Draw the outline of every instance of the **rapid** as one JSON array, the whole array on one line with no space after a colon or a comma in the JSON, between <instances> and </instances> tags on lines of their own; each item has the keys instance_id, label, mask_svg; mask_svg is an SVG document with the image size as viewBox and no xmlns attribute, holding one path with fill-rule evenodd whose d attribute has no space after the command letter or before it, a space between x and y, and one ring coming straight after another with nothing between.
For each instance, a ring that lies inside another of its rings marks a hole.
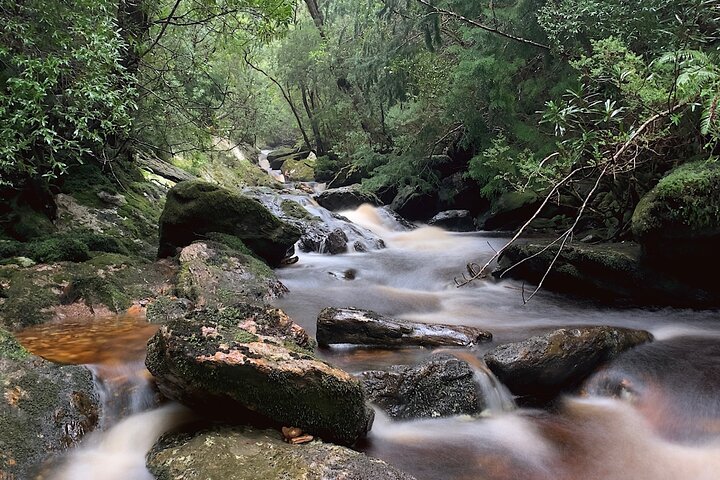
<instances>
[{"instance_id":1,"label":"rapid","mask_svg":"<svg viewBox=\"0 0 720 480\"><path fill-rule=\"evenodd\" d=\"M300 253L298 262L275 272L291 292L274 302L313 335L318 312L326 306L355 307L414 321L483 327L494 334L494 342L452 352L473 366L478 384L488 398L488 409L481 415L394 422L377 410L374 428L360 449L414 475L419 480L455 479L494 480L622 480L711 480L720 478L720 330L717 312L670 309L618 309L544 292L525 305L521 300L522 284L515 281L486 279L458 289L454 281L469 261L484 263L507 239L486 233L457 234L430 227L407 230L384 210L366 206L340 214L383 239L388 248L337 255ZM20 340L32 352L54 361L90 365L101 397L102 414L98 430L60 461L45 479L62 480L93 478L143 480L153 479L145 467L145 455L161 434L191 419L191 414L177 404L160 405L143 364L145 342L156 330L139 317L113 317L104 322L74 322L40 327L23 332ZM648 329L657 340L627 353L588 380L580 397L567 397L552 411L518 408L508 390L485 368L481 355L499 343L516 341L561 327L607 325ZM353 373L398 364L416 364L434 352L430 349L415 348L388 350L341 346L320 351L322 357Z\"/></svg>"}]
</instances>

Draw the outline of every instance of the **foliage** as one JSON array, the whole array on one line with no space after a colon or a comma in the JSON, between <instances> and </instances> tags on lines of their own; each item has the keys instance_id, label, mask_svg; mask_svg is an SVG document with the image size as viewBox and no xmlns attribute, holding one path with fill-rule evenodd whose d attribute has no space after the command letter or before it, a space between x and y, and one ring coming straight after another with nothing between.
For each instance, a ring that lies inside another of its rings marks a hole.
<instances>
[{"instance_id":1,"label":"foliage","mask_svg":"<svg viewBox=\"0 0 720 480\"><path fill-rule=\"evenodd\" d=\"M55 177L66 172L68 165L85 162L92 158L103 159L105 146L128 131L135 106L135 93L132 76L122 64L122 57L127 48L119 34L116 16L117 4L110 0L76 0L65 2L50 2L35 0L20 2L1 0L0 5L0 23L4 24L0 36L0 184L10 184L26 176Z\"/></svg>"}]
</instances>

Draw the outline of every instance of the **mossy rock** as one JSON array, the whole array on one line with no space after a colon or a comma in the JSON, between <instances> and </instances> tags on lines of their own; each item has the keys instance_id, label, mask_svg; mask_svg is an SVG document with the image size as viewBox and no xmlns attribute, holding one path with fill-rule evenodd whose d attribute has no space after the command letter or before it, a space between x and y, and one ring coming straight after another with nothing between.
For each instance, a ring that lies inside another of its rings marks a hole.
<instances>
[{"instance_id":1,"label":"mossy rock","mask_svg":"<svg viewBox=\"0 0 720 480\"><path fill-rule=\"evenodd\" d=\"M360 383L349 374L316 358L311 351L314 345L304 330L293 322L285 313L272 307L240 303L227 308L198 310L181 319L164 324L149 343L146 364L162 393L191 407L224 419L261 419L275 426L296 426L325 439L350 445L368 432L372 423L373 413L366 405L364 392Z\"/></svg>"},{"instance_id":2,"label":"mossy rock","mask_svg":"<svg viewBox=\"0 0 720 480\"><path fill-rule=\"evenodd\" d=\"M540 200L537 194L531 191L523 192L508 192L500 196L493 204L489 212L487 212L478 219L478 224L481 229L486 230L513 230L518 228L526 222L537 209L540 204Z\"/></svg>"},{"instance_id":3,"label":"mossy rock","mask_svg":"<svg viewBox=\"0 0 720 480\"><path fill-rule=\"evenodd\" d=\"M258 302L266 302L278 297L287 292L287 288L278 280L271 269L262 261L258 259L235 237L223 235L240 245L234 248L221 243L207 240L197 241L183 249L179 255L180 267L176 282L175 293L178 297L184 297L199 305L216 307L235 303L239 301Z\"/></svg>"},{"instance_id":4,"label":"mossy rock","mask_svg":"<svg viewBox=\"0 0 720 480\"><path fill-rule=\"evenodd\" d=\"M60 366L31 355L21 347L9 333L0 328L0 475L18 479L35 478L45 461L67 449L76 446L82 438L97 426L99 412L99 397L95 391L91 373L83 366Z\"/></svg>"},{"instance_id":5,"label":"mossy rock","mask_svg":"<svg viewBox=\"0 0 720 480\"><path fill-rule=\"evenodd\" d=\"M652 263L665 264L670 271L696 270L696 264L720 266L716 250L720 237L720 162L698 161L679 166L660 181L656 187L643 197L637 206L632 218L632 229L646 256Z\"/></svg>"},{"instance_id":6,"label":"mossy rock","mask_svg":"<svg viewBox=\"0 0 720 480\"><path fill-rule=\"evenodd\" d=\"M572 294L584 298L588 298L615 305L640 306L716 307L720 305L720 288L706 282L693 283L641 261L641 250L638 244L627 242L621 243L592 245L576 244L565 246L555 261L558 250L558 245L549 246L543 243L511 244L501 255L498 268L494 273L495 277L513 278L530 282L537 285L545 274L549 266L554 264L544 281L543 287L549 290Z\"/></svg>"},{"instance_id":7,"label":"mossy rock","mask_svg":"<svg viewBox=\"0 0 720 480\"><path fill-rule=\"evenodd\" d=\"M347 448L315 441L306 445L296 446L283 442L278 431L247 426L231 427L217 427L195 431L169 433L163 436L150 451L147 458L147 467L157 480L187 480L199 478L234 480L274 480L278 479L307 480L414 480L411 476L398 470L383 462Z\"/></svg>"},{"instance_id":8,"label":"mossy rock","mask_svg":"<svg viewBox=\"0 0 720 480\"><path fill-rule=\"evenodd\" d=\"M277 266L291 251L295 242L300 238L301 232L298 228L280 220L257 201L213 184L202 181L182 181L168 192L166 203L160 219L160 238L159 257L165 257L175 255L179 247L184 247L212 232L224 233L236 236L255 253L272 266Z\"/></svg>"},{"instance_id":9,"label":"mossy rock","mask_svg":"<svg viewBox=\"0 0 720 480\"><path fill-rule=\"evenodd\" d=\"M315 160L307 158L303 159L290 158L283 163L281 170L286 180L290 181L309 182L314 181Z\"/></svg>"}]
</instances>

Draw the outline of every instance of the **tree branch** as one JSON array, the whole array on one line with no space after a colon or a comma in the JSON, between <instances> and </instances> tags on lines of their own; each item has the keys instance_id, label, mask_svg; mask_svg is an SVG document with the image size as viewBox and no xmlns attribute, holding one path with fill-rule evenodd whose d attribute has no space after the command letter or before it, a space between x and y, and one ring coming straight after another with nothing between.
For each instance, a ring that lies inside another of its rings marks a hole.
<instances>
[{"instance_id":1,"label":"tree branch","mask_svg":"<svg viewBox=\"0 0 720 480\"><path fill-rule=\"evenodd\" d=\"M536 42L532 40L521 37L502 31L495 27L489 26L463 16L453 11L434 6L426 0L415 0L418 2L439 14L452 17L464 23L498 35L502 36L511 40L530 45L549 51L550 47L547 45Z\"/></svg>"}]
</instances>

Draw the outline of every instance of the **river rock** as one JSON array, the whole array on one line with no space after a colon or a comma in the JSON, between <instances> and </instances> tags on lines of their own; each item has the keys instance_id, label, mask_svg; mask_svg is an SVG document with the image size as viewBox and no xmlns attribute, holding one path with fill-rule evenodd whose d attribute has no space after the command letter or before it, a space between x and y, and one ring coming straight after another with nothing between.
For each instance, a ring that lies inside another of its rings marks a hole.
<instances>
[{"instance_id":1,"label":"river rock","mask_svg":"<svg viewBox=\"0 0 720 480\"><path fill-rule=\"evenodd\" d=\"M310 152L311 151L294 148L283 147L272 151L267 155L267 159L270 165L273 170L280 170L285 162L288 160L299 160L307 158Z\"/></svg>"},{"instance_id":2,"label":"river rock","mask_svg":"<svg viewBox=\"0 0 720 480\"><path fill-rule=\"evenodd\" d=\"M345 232L340 227L328 232L324 225L319 225L318 228L308 229L303 235L300 240L299 249L305 252L309 252L328 253L332 255L346 253L347 249L348 238Z\"/></svg>"},{"instance_id":3,"label":"river rock","mask_svg":"<svg viewBox=\"0 0 720 480\"><path fill-rule=\"evenodd\" d=\"M268 480L272 479L313 480L414 480L411 476L392 467L384 462L343 447L316 441L303 445L291 445L282 441L279 432L241 426L233 428L219 427L191 433L176 433L164 435L147 455L147 465L150 472L159 480L221 479L226 480Z\"/></svg>"},{"instance_id":4,"label":"river rock","mask_svg":"<svg viewBox=\"0 0 720 480\"><path fill-rule=\"evenodd\" d=\"M316 358L311 351L313 344L306 332L279 309L240 303L234 306L220 309L203 309L192 312L182 319L166 323L149 342L146 365L157 381L158 387L163 394L202 412L212 412L221 416L262 417L278 425L295 426L324 439L350 445L368 432L373 420L373 411L366 406L364 393L359 382L347 373Z\"/></svg>"},{"instance_id":5,"label":"river rock","mask_svg":"<svg viewBox=\"0 0 720 480\"><path fill-rule=\"evenodd\" d=\"M371 311L352 308L325 308L320 313L317 319L317 341L322 346L327 346L331 344L354 344L392 347L409 346L424 346L428 347L449 346L469 346L492 339L492 334L479 328L463 326L418 323L386 317Z\"/></svg>"},{"instance_id":6,"label":"river rock","mask_svg":"<svg viewBox=\"0 0 720 480\"><path fill-rule=\"evenodd\" d=\"M478 414L484 409L485 401L474 378L474 372L468 364L449 354L435 354L418 366L397 365L392 367L387 371L367 371L359 374L370 401L380 408L389 416L396 419L431 418L464 414Z\"/></svg>"},{"instance_id":7,"label":"river rock","mask_svg":"<svg viewBox=\"0 0 720 480\"><path fill-rule=\"evenodd\" d=\"M642 261L641 250L637 244L630 242L619 243L592 245L576 243L564 247L557 258L558 246L547 247L545 243L513 244L503 251L498 263L498 268L494 273L495 277L514 278L536 284L542 279L551 263L555 261L553 269L546 275L543 288L609 303L627 306L646 306L715 307L720 305L720 282L694 282L670 274Z\"/></svg>"},{"instance_id":8,"label":"river rock","mask_svg":"<svg viewBox=\"0 0 720 480\"><path fill-rule=\"evenodd\" d=\"M715 271L720 265L717 253L717 247L720 242L720 171L720 164L716 162L711 163L700 161L682 165L674 170L659 182L657 186L642 198L635 210L632 219L632 227L633 233L643 248L645 259L666 271L679 273L697 277L698 266L710 271Z\"/></svg>"},{"instance_id":9,"label":"river rock","mask_svg":"<svg viewBox=\"0 0 720 480\"><path fill-rule=\"evenodd\" d=\"M221 243L210 241L197 241L183 248L179 256L180 268L175 288L177 296L187 298L199 306L209 306L214 307L233 304L240 301L263 303L287 293L287 288L278 280L271 269L261 261Z\"/></svg>"},{"instance_id":10,"label":"river rock","mask_svg":"<svg viewBox=\"0 0 720 480\"><path fill-rule=\"evenodd\" d=\"M164 210L160 218L160 245L158 253L160 257L173 256L178 248L186 246L212 232L230 234L242 240L245 245L272 266L277 266L286 257L296 241L300 238L301 232L298 228L277 218L258 201L204 181L194 180L179 183L168 192Z\"/></svg>"},{"instance_id":11,"label":"river rock","mask_svg":"<svg viewBox=\"0 0 720 480\"><path fill-rule=\"evenodd\" d=\"M538 208L540 204L540 200L537 194L531 191L523 192L508 192L500 196L493 204L490 210L478 218L478 224L481 230L513 230L518 228L526 222Z\"/></svg>"},{"instance_id":12,"label":"river rock","mask_svg":"<svg viewBox=\"0 0 720 480\"><path fill-rule=\"evenodd\" d=\"M305 182L311 182L315 180L314 176L315 166L315 158L289 158L284 161L280 170L283 174L286 181Z\"/></svg>"},{"instance_id":13,"label":"river rock","mask_svg":"<svg viewBox=\"0 0 720 480\"><path fill-rule=\"evenodd\" d=\"M438 213L427 223L430 225L439 227L447 230L459 232L466 232L475 230L475 226L474 219L469 210L449 210Z\"/></svg>"},{"instance_id":14,"label":"river rock","mask_svg":"<svg viewBox=\"0 0 720 480\"><path fill-rule=\"evenodd\" d=\"M420 193L416 192L414 187L405 187L396 194L390 205L390 208L404 218L411 221L426 221L433 217L438 211L438 205L439 201L438 194L434 192L426 193Z\"/></svg>"},{"instance_id":15,"label":"river rock","mask_svg":"<svg viewBox=\"0 0 720 480\"><path fill-rule=\"evenodd\" d=\"M352 210L363 204L370 204L374 206L383 205L378 197L371 193L363 191L356 185L352 185L344 187L328 189L313 197L319 205L331 211Z\"/></svg>"},{"instance_id":16,"label":"river rock","mask_svg":"<svg viewBox=\"0 0 720 480\"><path fill-rule=\"evenodd\" d=\"M599 367L629 349L652 340L652 335L647 331L605 326L566 329L560 329L550 333L530 338L521 342L500 345L485 355L485 362L490 369L515 395L532 397L543 401L553 398L562 391L566 391L575 388Z\"/></svg>"},{"instance_id":17,"label":"river rock","mask_svg":"<svg viewBox=\"0 0 720 480\"><path fill-rule=\"evenodd\" d=\"M0 479L23 479L34 478L39 471L41 463L66 449L76 446L83 437L98 425L99 401L89 369L81 366L61 366L31 355L19 345L11 334L0 328Z\"/></svg>"}]
</instances>

